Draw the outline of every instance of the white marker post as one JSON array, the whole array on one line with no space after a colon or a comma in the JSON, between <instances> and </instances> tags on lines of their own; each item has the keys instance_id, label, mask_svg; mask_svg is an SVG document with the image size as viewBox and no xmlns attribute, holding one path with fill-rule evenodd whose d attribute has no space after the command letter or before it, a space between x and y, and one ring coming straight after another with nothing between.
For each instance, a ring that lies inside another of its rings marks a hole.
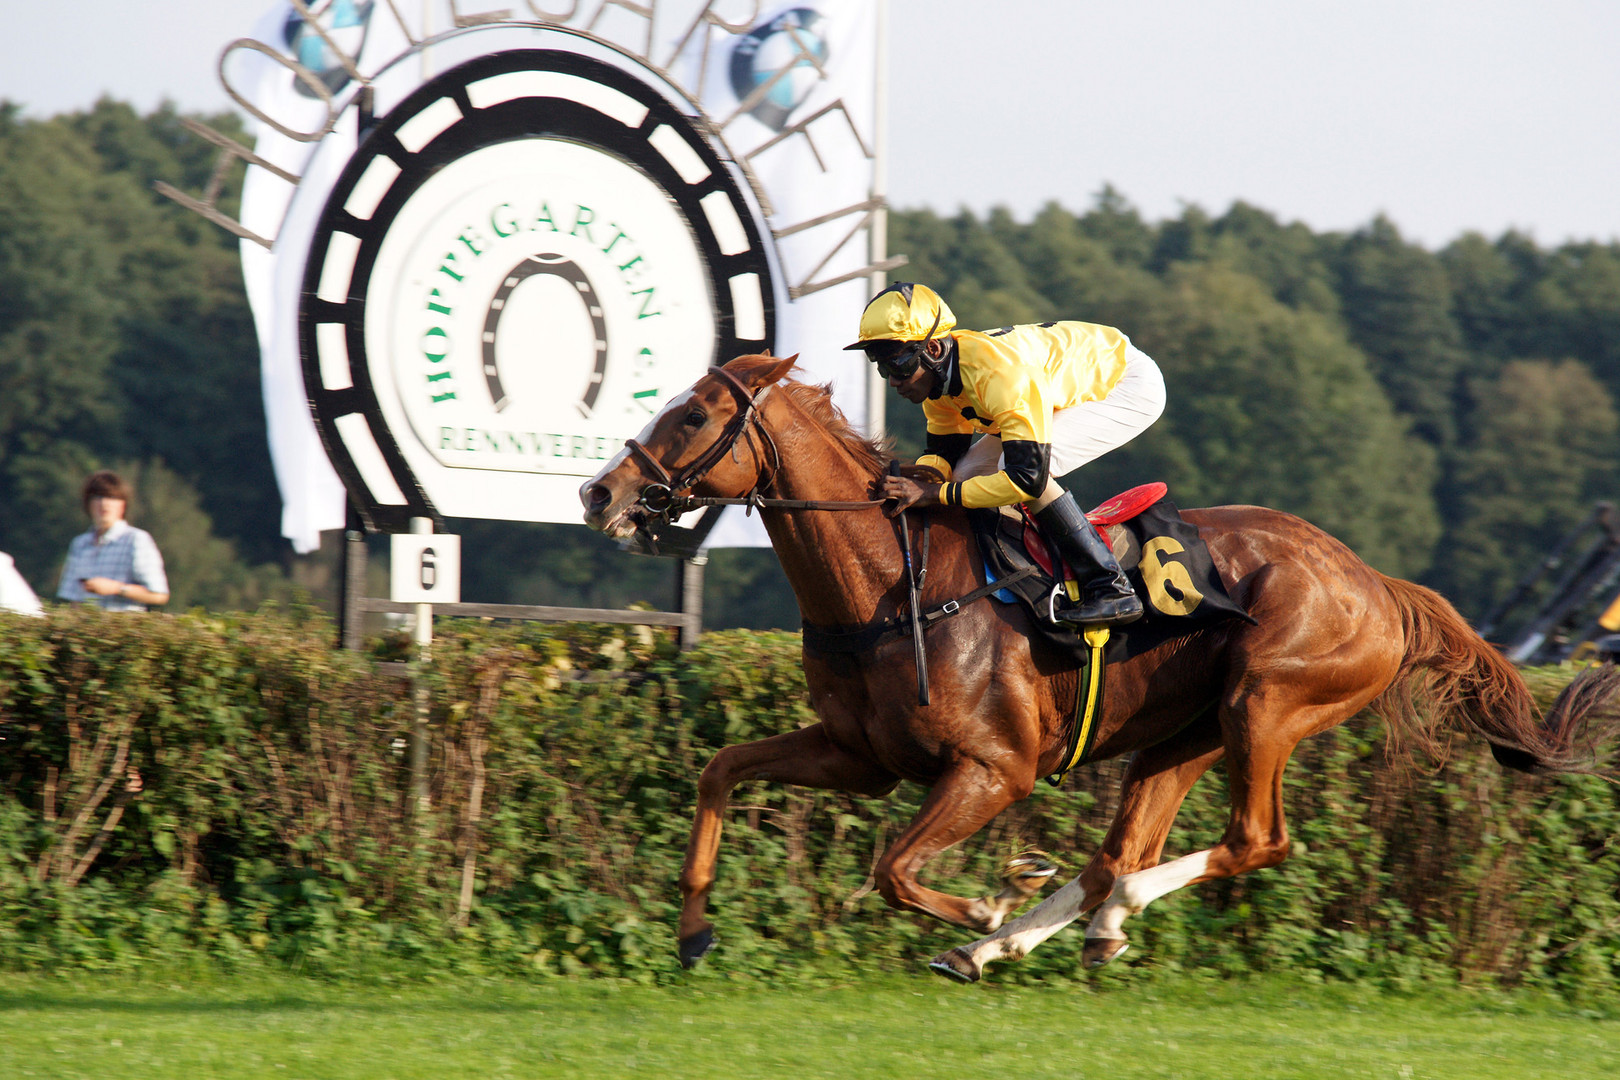
<instances>
[{"instance_id":1,"label":"white marker post","mask_svg":"<svg viewBox=\"0 0 1620 1080\"><path fill-rule=\"evenodd\" d=\"M417 646L417 665L428 662L432 639L432 612L434 603L459 603L459 572L460 536L448 534L433 534L433 521L428 518L411 518L411 534L393 534L391 539L390 598L395 602L415 604L413 636ZM411 772L412 796L419 810L424 813L430 808L427 786L427 691L422 680L416 678L413 690L416 708L411 741Z\"/></svg>"}]
</instances>

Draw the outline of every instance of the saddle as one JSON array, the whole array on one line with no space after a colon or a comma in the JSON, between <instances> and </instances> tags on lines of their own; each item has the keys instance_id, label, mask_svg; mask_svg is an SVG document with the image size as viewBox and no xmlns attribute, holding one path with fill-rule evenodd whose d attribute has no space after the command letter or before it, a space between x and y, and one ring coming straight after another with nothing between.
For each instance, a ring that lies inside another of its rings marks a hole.
<instances>
[{"instance_id":1,"label":"saddle","mask_svg":"<svg viewBox=\"0 0 1620 1080\"><path fill-rule=\"evenodd\" d=\"M1145 606L1143 619L1110 633L1105 655L1109 663L1135 656L1161 644L1231 618L1256 621L1229 597L1197 528L1182 518L1161 481L1132 488L1090 510L1086 516L1107 542ZM1072 576L1032 516L1021 508L998 508L967 511L983 559L987 583L1018 577L990 595L999 602L1024 604L1038 633L1046 642L1084 662L1090 649L1078 626L1051 622L1049 610L1053 588L1067 587L1073 595Z\"/></svg>"}]
</instances>

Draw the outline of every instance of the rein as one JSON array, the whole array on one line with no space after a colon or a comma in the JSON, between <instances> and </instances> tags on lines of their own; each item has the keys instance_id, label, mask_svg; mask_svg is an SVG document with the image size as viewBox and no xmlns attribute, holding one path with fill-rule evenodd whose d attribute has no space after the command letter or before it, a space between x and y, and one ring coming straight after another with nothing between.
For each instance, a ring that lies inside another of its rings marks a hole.
<instances>
[{"instance_id":1,"label":"rein","mask_svg":"<svg viewBox=\"0 0 1620 1080\"><path fill-rule=\"evenodd\" d=\"M657 507L643 499L642 505L655 512L672 512L678 515L697 508L716 506L745 506L749 515L755 509L791 509L837 511L863 510L882 505L882 500L847 501L790 499L765 497L755 492L746 496L728 497L708 497L671 495L659 502Z\"/></svg>"},{"instance_id":2,"label":"rein","mask_svg":"<svg viewBox=\"0 0 1620 1080\"><path fill-rule=\"evenodd\" d=\"M837 511L870 509L882 505L882 500L858 500L850 501L768 498L760 494L760 486L769 486L781 466L781 455L774 439L758 417L759 405L774 387L769 385L757 395L724 367L714 366L708 370L730 389L741 407L719 439L690 464L674 475L637 439L627 440L626 447L657 479L644 487L638 501L647 511L669 518L700 507L740 505L748 508L747 512L769 508ZM681 489L689 490L699 484L728 451L738 461L737 448L743 439L757 455L753 440L755 431L770 452L771 466L767 480L763 469L753 491L741 497L710 497L675 494Z\"/></svg>"}]
</instances>

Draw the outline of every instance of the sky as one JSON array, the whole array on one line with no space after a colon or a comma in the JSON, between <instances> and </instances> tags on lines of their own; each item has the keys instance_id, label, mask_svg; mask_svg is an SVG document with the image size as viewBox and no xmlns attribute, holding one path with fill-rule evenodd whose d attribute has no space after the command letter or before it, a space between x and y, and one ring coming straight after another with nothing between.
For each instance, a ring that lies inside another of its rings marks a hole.
<instances>
[{"instance_id":1,"label":"sky","mask_svg":"<svg viewBox=\"0 0 1620 1080\"><path fill-rule=\"evenodd\" d=\"M1515 228L1550 246L1571 239L1620 240L1620 2L1613 0L1134 0L890 0L889 195L893 206L950 212L1006 206L1022 221L1050 200L1080 211L1109 183L1151 221L1179 215L1188 203L1218 214L1238 199L1319 231L1355 229L1383 213L1407 236L1433 249L1472 229L1492 237ZM37 117L86 107L104 92L146 111L168 98L185 110L216 111L231 107L214 70L223 46L251 31L268 0L12 0L0 46L0 93Z\"/></svg>"}]
</instances>

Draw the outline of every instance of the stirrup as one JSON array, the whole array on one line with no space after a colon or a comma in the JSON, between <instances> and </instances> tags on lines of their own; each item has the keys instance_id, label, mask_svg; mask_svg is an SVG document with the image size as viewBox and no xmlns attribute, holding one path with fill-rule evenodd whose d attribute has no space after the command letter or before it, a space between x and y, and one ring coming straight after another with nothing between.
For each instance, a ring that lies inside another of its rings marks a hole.
<instances>
[{"instance_id":1,"label":"stirrup","mask_svg":"<svg viewBox=\"0 0 1620 1080\"><path fill-rule=\"evenodd\" d=\"M1073 602L1068 597L1065 582L1059 581L1053 587L1046 601L1046 617L1048 622L1060 627L1072 627L1081 625L1060 618L1058 614L1060 596L1065 606Z\"/></svg>"}]
</instances>

